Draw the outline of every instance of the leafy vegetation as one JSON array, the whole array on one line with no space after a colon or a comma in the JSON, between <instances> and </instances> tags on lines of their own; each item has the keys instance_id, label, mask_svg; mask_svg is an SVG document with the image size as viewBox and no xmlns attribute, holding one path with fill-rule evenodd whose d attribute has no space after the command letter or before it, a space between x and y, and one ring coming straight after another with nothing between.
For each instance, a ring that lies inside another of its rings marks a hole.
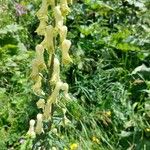
<instances>
[{"instance_id":1,"label":"leafy vegetation","mask_svg":"<svg viewBox=\"0 0 150 150\"><path fill-rule=\"evenodd\" d=\"M150 71L150 43L150 9L149 11L150 4L149 0L141 0L137 1L125 0L77 0L71 7L71 13L68 15L66 23L69 29L68 38L72 40L71 54L73 59L73 63L64 69L62 77L71 86L69 91L73 100L66 104L67 112L67 116L70 121L67 126L57 125L61 120L63 114L60 108L54 115L55 127L57 130L50 130L41 143L45 145L58 149L74 149L93 150L97 149L104 150L135 150L146 150L150 149L149 139L150 137L150 79L149 75ZM34 16L41 2L37 0L31 1L18 1L2 1L0 10L1 14L0 25L0 90L0 143L1 149L23 149L22 145L27 141L26 135L29 125L29 120L36 117L37 111L36 107L37 97L33 95L31 88L32 84L30 78L31 66L31 62L35 54L34 50L36 44L42 39L34 32L38 25L38 19ZM22 6L24 11L20 16L17 13L16 3ZM60 103L61 108L64 103Z\"/></svg>"}]
</instances>

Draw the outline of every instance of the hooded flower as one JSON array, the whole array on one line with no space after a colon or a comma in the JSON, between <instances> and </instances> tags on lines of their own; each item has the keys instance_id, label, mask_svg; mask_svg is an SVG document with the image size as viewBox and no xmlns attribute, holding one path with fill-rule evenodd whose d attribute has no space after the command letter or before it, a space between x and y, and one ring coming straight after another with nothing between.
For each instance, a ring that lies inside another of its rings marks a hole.
<instances>
[{"instance_id":1,"label":"hooded flower","mask_svg":"<svg viewBox=\"0 0 150 150\"><path fill-rule=\"evenodd\" d=\"M63 64L67 64L71 62L72 62L72 60L69 55L68 51L69 51L71 45L71 41L66 39L62 42L61 50L62 48L62 62Z\"/></svg>"},{"instance_id":2,"label":"hooded flower","mask_svg":"<svg viewBox=\"0 0 150 150\"><path fill-rule=\"evenodd\" d=\"M36 81L36 82L32 87L33 90L36 95L45 95L45 94L41 88L41 86L42 82L41 84L42 77L40 76L39 75Z\"/></svg>"},{"instance_id":3,"label":"hooded flower","mask_svg":"<svg viewBox=\"0 0 150 150\"><path fill-rule=\"evenodd\" d=\"M60 41L61 42L62 42L66 39L68 28L67 30L67 26L63 26L59 29Z\"/></svg>"},{"instance_id":4,"label":"hooded flower","mask_svg":"<svg viewBox=\"0 0 150 150\"><path fill-rule=\"evenodd\" d=\"M37 103L36 103L38 108L42 108L44 111L45 104L45 100L43 99L39 99Z\"/></svg>"},{"instance_id":5,"label":"hooded flower","mask_svg":"<svg viewBox=\"0 0 150 150\"><path fill-rule=\"evenodd\" d=\"M32 71L30 77L31 75L31 77L34 81L37 80L37 79L39 75L39 71L38 66L35 58L32 62Z\"/></svg>"},{"instance_id":6,"label":"hooded flower","mask_svg":"<svg viewBox=\"0 0 150 150\"><path fill-rule=\"evenodd\" d=\"M42 4L41 7L36 14L40 21L42 18L44 17L42 16L47 16L48 9L48 5L47 0L42 0Z\"/></svg>"},{"instance_id":7,"label":"hooded flower","mask_svg":"<svg viewBox=\"0 0 150 150\"><path fill-rule=\"evenodd\" d=\"M54 58L54 62L53 69L52 77L50 82L53 84L56 84L59 80L60 82L60 64L58 59L56 58Z\"/></svg>"},{"instance_id":8,"label":"hooded flower","mask_svg":"<svg viewBox=\"0 0 150 150\"><path fill-rule=\"evenodd\" d=\"M52 93L49 97L48 99L48 103L52 103L50 104L55 103L56 103L57 98L59 94L59 92L63 83L59 81L60 82L57 82L55 87Z\"/></svg>"},{"instance_id":9,"label":"hooded flower","mask_svg":"<svg viewBox=\"0 0 150 150\"><path fill-rule=\"evenodd\" d=\"M53 43L54 35L54 30L53 26L50 25L46 27L45 30L45 34L44 35L45 37L41 44L44 48L48 50L49 54L52 53L54 53L54 41Z\"/></svg>"},{"instance_id":10,"label":"hooded flower","mask_svg":"<svg viewBox=\"0 0 150 150\"><path fill-rule=\"evenodd\" d=\"M43 115L41 114L37 114L37 122L35 130L37 134L40 134L44 132L43 129L43 117L42 119Z\"/></svg>"},{"instance_id":11,"label":"hooded flower","mask_svg":"<svg viewBox=\"0 0 150 150\"><path fill-rule=\"evenodd\" d=\"M37 32L38 35L45 35L45 31L47 24L48 23L44 20L41 20L39 25L35 32Z\"/></svg>"},{"instance_id":12,"label":"hooded flower","mask_svg":"<svg viewBox=\"0 0 150 150\"><path fill-rule=\"evenodd\" d=\"M39 69L41 70L45 68L46 68L46 66L44 60L44 49L42 45L37 45L36 48L36 59L38 64L37 64Z\"/></svg>"},{"instance_id":13,"label":"hooded flower","mask_svg":"<svg viewBox=\"0 0 150 150\"><path fill-rule=\"evenodd\" d=\"M62 15L65 16L70 12L70 7L69 9L67 0L60 0L60 4Z\"/></svg>"},{"instance_id":14,"label":"hooded flower","mask_svg":"<svg viewBox=\"0 0 150 150\"><path fill-rule=\"evenodd\" d=\"M29 131L28 129L27 135L32 138L35 138L35 131L34 130L35 120L31 119L29 125L30 123Z\"/></svg>"},{"instance_id":15,"label":"hooded flower","mask_svg":"<svg viewBox=\"0 0 150 150\"><path fill-rule=\"evenodd\" d=\"M57 28L59 28L63 26L63 18L60 8L60 6L56 6L54 9L54 14L55 20L56 24L55 22Z\"/></svg>"},{"instance_id":16,"label":"hooded flower","mask_svg":"<svg viewBox=\"0 0 150 150\"><path fill-rule=\"evenodd\" d=\"M63 83L62 87L60 88L64 91L64 95L67 100L70 100L71 99L68 93L69 87L67 83Z\"/></svg>"},{"instance_id":17,"label":"hooded flower","mask_svg":"<svg viewBox=\"0 0 150 150\"><path fill-rule=\"evenodd\" d=\"M45 104L43 116L44 120L46 120L46 121L50 119L51 119L51 112L52 104L49 102L48 102Z\"/></svg>"}]
</instances>

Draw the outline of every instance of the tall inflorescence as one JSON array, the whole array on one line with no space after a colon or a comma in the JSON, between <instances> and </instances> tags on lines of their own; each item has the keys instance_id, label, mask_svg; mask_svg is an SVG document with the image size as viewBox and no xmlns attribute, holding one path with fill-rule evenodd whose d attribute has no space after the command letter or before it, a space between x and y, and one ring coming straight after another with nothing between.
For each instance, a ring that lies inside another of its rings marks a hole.
<instances>
[{"instance_id":1,"label":"tall inflorescence","mask_svg":"<svg viewBox=\"0 0 150 150\"><path fill-rule=\"evenodd\" d=\"M36 104L38 108L42 110L41 112L37 114L37 120L30 120L30 127L28 133L32 138L45 132L44 125L45 122L52 122L53 114L53 106L58 104L57 103L60 99L60 91L62 91L64 95L65 99L70 99L68 92L68 88L69 88L67 83L63 83L60 76L60 65L63 66L73 61L72 60L69 55L68 51L69 51L71 45L71 41L67 39L67 33L68 29L64 22L65 22L66 16L70 11L69 5L73 2L70 0L43 0L40 8L36 14L40 22L38 27L36 31L37 34L44 37L40 44L36 45L36 56L32 63L32 67L31 78L35 84L32 87L33 91L38 97L39 99ZM64 121L68 121L65 114L66 110L62 108L64 119ZM49 21L48 13L51 8L51 21ZM61 57L59 56L61 52Z\"/></svg>"}]
</instances>

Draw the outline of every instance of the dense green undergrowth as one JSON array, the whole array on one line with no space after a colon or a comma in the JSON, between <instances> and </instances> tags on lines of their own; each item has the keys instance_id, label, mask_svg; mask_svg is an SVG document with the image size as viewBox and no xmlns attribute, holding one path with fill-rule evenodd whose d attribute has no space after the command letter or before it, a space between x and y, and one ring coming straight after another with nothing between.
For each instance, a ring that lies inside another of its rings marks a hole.
<instances>
[{"instance_id":1,"label":"dense green undergrowth","mask_svg":"<svg viewBox=\"0 0 150 150\"><path fill-rule=\"evenodd\" d=\"M67 116L71 122L66 127L60 126L56 126L58 132L50 131L43 139L42 143L58 149L72 149L77 146L79 150L132 150L149 150L150 146L149 142L150 138L150 69L150 31L150 10L149 12L150 2L147 0L136 1L124 0L81 0L75 2L69 15L67 21L67 25L69 28L68 38L72 40L71 54L74 62L64 70L62 78L68 82L70 87L70 92L72 95L73 101L68 102L66 106L67 110ZM2 149L20 149L26 139L26 133L28 130L28 124L30 119L35 117L37 113L36 104L37 99L33 94L31 88L30 74L31 70L31 62L34 56L34 48L40 38L34 32L38 24L38 21L34 14L39 7L40 0L31 2L27 0L25 1L16 1L26 8L27 12L19 16L16 15L15 3L7 1L2 3L3 13L1 13L0 36L0 111L0 145ZM59 120L62 113L58 110L54 115L55 126Z\"/></svg>"}]
</instances>

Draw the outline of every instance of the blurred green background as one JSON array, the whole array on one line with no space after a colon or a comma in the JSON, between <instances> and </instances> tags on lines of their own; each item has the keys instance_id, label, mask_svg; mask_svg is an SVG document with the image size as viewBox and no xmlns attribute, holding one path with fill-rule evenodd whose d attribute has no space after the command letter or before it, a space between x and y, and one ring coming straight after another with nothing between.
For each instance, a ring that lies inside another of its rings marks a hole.
<instances>
[{"instance_id":1,"label":"blurred green background","mask_svg":"<svg viewBox=\"0 0 150 150\"><path fill-rule=\"evenodd\" d=\"M79 150L150 150L150 54L150 0L74 0L74 4L71 7L71 12L67 17L68 37L72 42L72 46L70 52L73 62L70 66L62 70L62 78L67 81L70 87L69 91L76 100L67 103L67 115L71 122L68 126L64 128L58 126L58 135L50 131L46 141L49 142L49 146L54 146L61 150L72 149L70 145L74 143L78 145ZM1 0L0 3L0 144L1 150L16 149L20 150L29 126L29 120L36 117L38 111L36 106L37 98L33 93L31 89L32 83L31 79L29 78L31 70L31 63L35 53L34 47L41 41L42 37L38 36L35 31L38 26L39 22L35 14L41 5L41 0ZM56 115L58 121L61 113L58 111Z\"/></svg>"}]
</instances>

